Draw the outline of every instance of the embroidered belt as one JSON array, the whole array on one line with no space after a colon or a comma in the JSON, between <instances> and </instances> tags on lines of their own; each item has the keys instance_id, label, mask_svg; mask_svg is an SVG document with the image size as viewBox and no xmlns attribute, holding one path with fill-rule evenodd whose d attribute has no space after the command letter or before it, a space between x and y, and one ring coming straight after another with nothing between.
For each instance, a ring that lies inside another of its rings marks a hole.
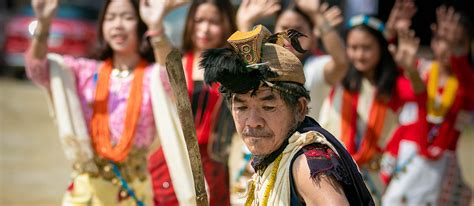
<instances>
[{"instance_id":1,"label":"embroidered belt","mask_svg":"<svg viewBox=\"0 0 474 206\"><path fill-rule=\"evenodd\" d=\"M137 179L141 181L146 180L147 176L147 149L140 149L132 148L125 161L121 163L114 163L118 168L123 178L128 182L132 182ZM92 161L84 163L75 163L73 166L73 170L79 174L89 174L89 176L103 179L111 182L115 184L120 184L119 180L113 170L113 165L111 161L100 157L95 155Z\"/></svg>"}]
</instances>

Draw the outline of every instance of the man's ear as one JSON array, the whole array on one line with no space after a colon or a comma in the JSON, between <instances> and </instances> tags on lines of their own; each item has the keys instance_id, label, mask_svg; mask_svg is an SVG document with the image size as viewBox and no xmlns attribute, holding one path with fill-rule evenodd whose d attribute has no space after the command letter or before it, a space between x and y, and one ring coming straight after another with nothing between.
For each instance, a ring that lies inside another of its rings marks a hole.
<instances>
[{"instance_id":1,"label":"man's ear","mask_svg":"<svg viewBox=\"0 0 474 206\"><path fill-rule=\"evenodd\" d=\"M304 97L300 97L298 100L298 106L297 110L298 114L298 119L301 123L303 121L305 117L308 112L308 100Z\"/></svg>"}]
</instances>

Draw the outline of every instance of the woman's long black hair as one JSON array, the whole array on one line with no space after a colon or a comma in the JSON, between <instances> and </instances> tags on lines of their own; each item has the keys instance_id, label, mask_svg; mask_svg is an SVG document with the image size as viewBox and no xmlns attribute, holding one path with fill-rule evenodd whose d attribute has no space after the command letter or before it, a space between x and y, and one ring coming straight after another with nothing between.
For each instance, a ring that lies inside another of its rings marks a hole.
<instances>
[{"instance_id":1,"label":"woman's long black hair","mask_svg":"<svg viewBox=\"0 0 474 206\"><path fill-rule=\"evenodd\" d=\"M359 25L349 29L346 34L346 40L349 33L353 30L357 29L365 32L375 37L380 47L380 58L374 72L374 80L376 85L377 91L377 99L386 98L391 98L394 90L396 86L396 80L400 73L394 60L391 54L388 49L388 43L384 37L382 33L372 28L365 25ZM345 89L352 93L360 92L362 82L363 74L355 68L352 63L349 70L344 78L342 83Z\"/></svg>"},{"instance_id":2,"label":"woman's long black hair","mask_svg":"<svg viewBox=\"0 0 474 206\"><path fill-rule=\"evenodd\" d=\"M138 23L137 28L137 35L139 46L139 53L140 57L150 62L155 62L153 50L148 40L144 36L148 28L146 24L142 20L140 16L139 9L139 4L137 0L129 0L132 5L135 12L137 16ZM98 46L97 53L95 53L93 57L100 60L104 60L113 56L113 51L104 39L103 35L102 26L104 22L106 11L108 7L112 0L107 0L101 10L97 27L97 34Z\"/></svg>"}]
</instances>

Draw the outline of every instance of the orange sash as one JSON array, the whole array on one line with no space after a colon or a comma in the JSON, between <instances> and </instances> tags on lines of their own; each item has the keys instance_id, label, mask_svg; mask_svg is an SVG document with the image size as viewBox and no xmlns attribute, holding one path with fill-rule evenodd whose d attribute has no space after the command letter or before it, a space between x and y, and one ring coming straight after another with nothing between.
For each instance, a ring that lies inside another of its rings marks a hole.
<instances>
[{"instance_id":1,"label":"orange sash","mask_svg":"<svg viewBox=\"0 0 474 206\"><path fill-rule=\"evenodd\" d=\"M344 89L343 94L341 117L341 138L347 149L354 159L359 165L362 165L369 162L378 151L378 143L382 131L387 110L387 104L379 100L374 99L369 113L369 117L366 130L358 149L356 145L357 122L358 120L357 115L357 108L359 95L350 93Z\"/></svg>"},{"instance_id":2,"label":"orange sash","mask_svg":"<svg viewBox=\"0 0 474 206\"><path fill-rule=\"evenodd\" d=\"M126 158L133 144L135 131L141 108L143 80L145 68L147 64L145 60L140 61L134 71L134 78L132 84L130 93L127 104L126 113L122 135L118 143L114 146L112 146L109 128L109 117L108 106L109 88L110 76L112 69L112 60L108 59L103 64L99 71L96 90L95 99L93 106L93 114L90 127L94 147L97 154L104 158L109 159L115 162L123 162Z\"/></svg>"}]
</instances>

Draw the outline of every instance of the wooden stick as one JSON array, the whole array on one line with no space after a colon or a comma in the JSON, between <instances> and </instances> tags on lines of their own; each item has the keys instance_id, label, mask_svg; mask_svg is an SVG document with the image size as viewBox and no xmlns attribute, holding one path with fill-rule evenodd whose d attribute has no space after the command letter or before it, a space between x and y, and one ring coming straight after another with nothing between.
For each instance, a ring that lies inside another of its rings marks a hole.
<instances>
[{"instance_id":1,"label":"wooden stick","mask_svg":"<svg viewBox=\"0 0 474 206\"><path fill-rule=\"evenodd\" d=\"M166 68L173 93L177 100L177 105L178 113L184 136L191 165L196 195L196 202L198 206L208 206L207 192L206 192L202 167L200 154L194 121L186 85L186 81L182 64L182 58L180 53L177 49L173 49L167 56L166 61ZM179 186L175 186L175 189L179 189Z\"/></svg>"}]
</instances>

